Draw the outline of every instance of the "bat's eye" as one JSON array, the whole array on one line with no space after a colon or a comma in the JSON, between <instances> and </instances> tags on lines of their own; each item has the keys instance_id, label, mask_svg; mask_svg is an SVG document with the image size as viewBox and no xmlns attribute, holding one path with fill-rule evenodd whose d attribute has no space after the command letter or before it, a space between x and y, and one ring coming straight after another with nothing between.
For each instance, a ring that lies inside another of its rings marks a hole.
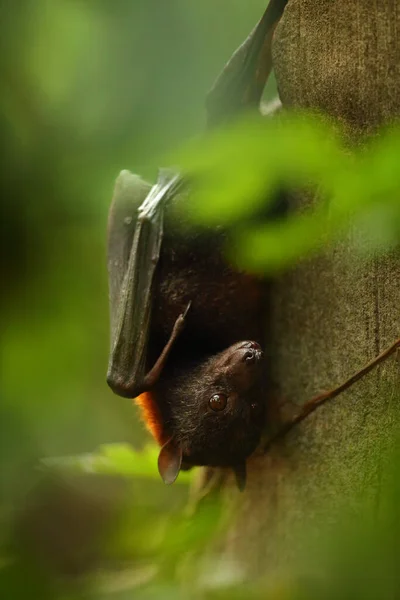
<instances>
[{"instance_id":1,"label":"bat's eye","mask_svg":"<svg viewBox=\"0 0 400 600\"><path fill-rule=\"evenodd\" d=\"M219 394L214 394L209 401L209 405L212 410L215 411L220 411L224 410L227 404L227 397L225 394L217 393Z\"/></svg>"}]
</instances>

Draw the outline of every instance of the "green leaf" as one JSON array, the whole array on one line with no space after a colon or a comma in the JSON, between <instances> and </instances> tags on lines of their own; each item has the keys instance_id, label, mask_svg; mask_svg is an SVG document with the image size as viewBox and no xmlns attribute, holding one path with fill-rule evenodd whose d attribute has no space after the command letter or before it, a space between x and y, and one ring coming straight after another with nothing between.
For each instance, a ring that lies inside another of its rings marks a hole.
<instances>
[{"instance_id":1,"label":"green leaf","mask_svg":"<svg viewBox=\"0 0 400 600\"><path fill-rule=\"evenodd\" d=\"M157 460L159 450L157 446L149 444L139 451L134 450L129 444L110 444L106 445L102 445L97 452L75 456L48 458L41 461L44 466L49 467L54 467L78 472L100 474L119 475L127 477L141 477L153 479L159 479L157 467ZM178 483L186 484L190 482L192 475L188 472L181 472L177 480Z\"/></svg>"},{"instance_id":2,"label":"green leaf","mask_svg":"<svg viewBox=\"0 0 400 600\"><path fill-rule=\"evenodd\" d=\"M367 238L369 247L381 250L390 249L399 242L400 222L400 173L397 165L400 152L400 137L398 131L392 131L380 139L351 152L343 146L336 128L313 115L297 114L275 119L243 119L228 128L215 132L188 146L175 159L193 179L193 189L185 209L193 220L204 225L233 225L233 246L229 249L233 260L242 267L257 272L273 272L291 266L312 252L316 252L340 235L354 222L365 232L355 243L355 250L366 253L362 238ZM274 199L274 192L287 189L292 195L306 192L311 197L319 197L306 209L291 211L287 217L278 221L266 220L254 224L257 209L268 207Z\"/></svg>"}]
</instances>

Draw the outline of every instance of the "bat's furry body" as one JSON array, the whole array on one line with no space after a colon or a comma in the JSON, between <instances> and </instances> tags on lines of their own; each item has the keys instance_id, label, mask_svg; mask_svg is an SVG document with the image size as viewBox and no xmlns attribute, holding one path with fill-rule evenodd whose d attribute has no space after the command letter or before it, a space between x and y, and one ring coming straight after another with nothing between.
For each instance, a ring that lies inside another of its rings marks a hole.
<instances>
[{"instance_id":1,"label":"bat's furry body","mask_svg":"<svg viewBox=\"0 0 400 600\"><path fill-rule=\"evenodd\" d=\"M114 391L122 396L137 397L148 427L160 446L159 469L165 483L173 483L180 469L194 465L229 466L234 469L239 487L243 488L245 480L245 462L259 441L264 419L264 374L261 348L264 344L264 285L262 281L236 269L225 260L223 250L228 234L222 227L208 228L194 227L188 218L189 198L179 187L181 180L172 173L162 170L154 187L124 170L118 178L109 217L108 264L110 281L111 343L108 382ZM272 67L271 43L274 31L288 0L271 0L262 18L250 36L234 54L207 97L208 127L217 126L251 107L259 106L264 86Z\"/></svg>"}]
</instances>

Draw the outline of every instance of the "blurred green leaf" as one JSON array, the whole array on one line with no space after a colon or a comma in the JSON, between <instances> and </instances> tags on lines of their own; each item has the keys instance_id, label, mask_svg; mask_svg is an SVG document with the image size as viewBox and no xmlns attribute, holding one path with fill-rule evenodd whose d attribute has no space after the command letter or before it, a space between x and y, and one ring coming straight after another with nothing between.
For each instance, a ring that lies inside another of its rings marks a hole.
<instances>
[{"instance_id":1,"label":"blurred green leaf","mask_svg":"<svg viewBox=\"0 0 400 600\"><path fill-rule=\"evenodd\" d=\"M189 207L191 218L196 222L209 225L230 224L236 234L232 256L240 266L259 272L274 271L291 266L311 252L315 252L340 235L357 219L372 246L381 250L392 248L400 240L400 174L395 165L400 153L400 133L396 130L361 149L346 150L335 127L311 114L289 114L275 119L247 118L187 146L174 159L193 180ZM278 191L297 195L303 191L310 197L317 194L318 202L299 211L289 211L285 218L272 220L265 217L256 224L248 224L249 218L272 204ZM364 252L360 237L359 251Z\"/></svg>"},{"instance_id":2,"label":"blurred green leaf","mask_svg":"<svg viewBox=\"0 0 400 600\"><path fill-rule=\"evenodd\" d=\"M331 191L337 178L346 168L348 164L338 138L334 137L332 130L322 119L313 119L305 114L276 119L262 119L258 116L241 119L224 129L220 130L186 146L182 152L177 154L173 162L180 165L194 180L193 198L190 205L193 218L201 222L217 224L224 223L233 223L253 213L256 208L271 200L271 192L283 182L290 187L300 187L318 184L327 191Z\"/></svg>"},{"instance_id":3,"label":"blurred green leaf","mask_svg":"<svg viewBox=\"0 0 400 600\"><path fill-rule=\"evenodd\" d=\"M157 446L150 444L146 445L142 450L138 451L134 449L128 444L107 444L101 446L97 452L68 457L54 457L42 459L43 466L67 469L74 472L108 474L109 475L119 475L129 477L141 477L160 480L160 478L157 468L157 462L159 450ZM193 476L190 471L182 471L179 476L176 483L188 484Z\"/></svg>"}]
</instances>

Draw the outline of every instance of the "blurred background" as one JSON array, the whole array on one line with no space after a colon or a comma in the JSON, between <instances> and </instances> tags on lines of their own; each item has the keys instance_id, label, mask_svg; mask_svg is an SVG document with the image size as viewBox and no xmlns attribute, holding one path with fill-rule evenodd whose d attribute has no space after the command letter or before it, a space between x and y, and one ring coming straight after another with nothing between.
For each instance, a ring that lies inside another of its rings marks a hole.
<instances>
[{"instance_id":1,"label":"blurred background","mask_svg":"<svg viewBox=\"0 0 400 600\"><path fill-rule=\"evenodd\" d=\"M190 582L194 572L193 558L223 530L219 505L210 501L192 521L185 517L189 476L170 489L161 485L156 468L156 455L130 402L112 395L105 382L109 342L106 258L106 221L114 180L124 167L153 180L158 166L167 166L172 155L204 129L204 96L233 50L246 38L266 7L263 0L20 0L0 3L0 81L1 203L2 335L3 339L0 410L0 599L105 598L176 598L180 575ZM315 597L326 597L327 588L350 598L358 586L331 587L329 580L326 588L312 588ZM265 597L265 588L236 589L224 597ZM285 582L267 593L274 598L295 597ZM215 573L211 562L201 566L207 580L223 579L224 571ZM267 99L275 94L273 77L266 92ZM378 546L386 548L385 533L379 532ZM302 224L302 239L308 241L308 224ZM343 565L333 565L331 571L343 573ZM181 597L194 597L191 587Z\"/></svg>"},{"instance_id":2,"label":"blurred background","mask_svg":"<svg viewBox=\"0 0 400 600\"><path fill-rule=\"evenodd\" d=\"M261 0L242 1L129 0L21 0L1 3L0 139L3 159L1 164L2 332L3 339L0 420L1 471L0 476L1 503L0 598L42 598L68 594L54 583L62 576L79 576L91 566L108 523L131 498L134 524L125 527L134 537L119 543L107 541L107 556L118 561L147 552L159 540L166 517L183 506L187 495L186 485L166 490L159 483L154 452L136 462L128 443L139 450L148 439L130 402L114 396L107 387L105 377L109 344L106 257L106 220L115 177L123 167L152 179L158 166L166 164L164 155L204 129L204 95L236 46L246 37L266 7ZM123 446L113 447L113 469L142 470L145 476L127 481L104 478L71 477L41 470L46 459L82 455L112 442ZM152 531L142 529L151 517Z\"/></svg>"},{"instance_id":3,"label":"blurred background","mask_svg":"<svg viewBox=\"0 0 400 600\"><path fill-rule=\"evenodd\" d=\"M4 146L1 177L3 218L4 294L7 316L4 328L3 384L4 408L10 420L28 423L32 443L43 456L90 450L98 443L124 440L137 443L139 430L130 404L112 396L105 384L108 344L108 306L105 250L107 213L116 174L124 167L152 179L158 166L165 165L164 155L203 130L205 94L232 51L245 38L263 11L263 2L204 1L200 3L180 1L24 0L1 7L1 142Z\"/></svg>"}]
</instances>

